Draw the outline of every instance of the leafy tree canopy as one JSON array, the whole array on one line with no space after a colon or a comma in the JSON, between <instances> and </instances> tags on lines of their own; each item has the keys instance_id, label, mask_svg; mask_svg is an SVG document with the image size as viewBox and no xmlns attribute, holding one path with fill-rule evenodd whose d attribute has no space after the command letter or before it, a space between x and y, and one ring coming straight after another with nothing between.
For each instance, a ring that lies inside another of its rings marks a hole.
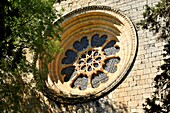
<instances>
[{"instance_id":1,"label":"leafy tree canopy","mask_svg":"<svg viewBox=\"0 0 170 113\"><path fill-rule=\"evenodd\" d=\"M159 35L159 39L161 39L166 42L166 46L165 44L164 47L165 54L163 54L164 58L164 64L160 66L160 68L163 72L160 74L156 75L155 79L154 77L155 86L154 86L156 90L155 91L151 98L147 98L146 101L146 103L144 105L144 109L146 113L168 113L170 110L170 1L168 0L162 0L154 7L146 6L146 9L143 15L144 15L144 21L143 19L140 23L144 29L149 29L149 30L154 32L154 33Z\"/></svg>"},{"instance_id":2,"label":"leafy tree canopy","mask_svg":"<svg viewBox=\"0 0 170 113\"><path fill-rule=\"evenodd\" d=\"M1 9L0 12L0 24L1 22L0 29L1 38L0 45L0 104L0 112L29 112L28 109L32 110L33 107L35 111L42 110L41 104L34 103L40 101L35 97L37 97L36 90L41 90L43 85L42 78L40 71L36 67L37 59L44 59L44 56L48 59L44 64L45 67L52 59L52 55L56 53L61 51L60 44L60 37L58 33L61 29L59 26L59 21L56 21L56 19L61 17L61 14L52 6L56 3L61 1L51 0L2 0L0 4ZM33 54L34 58L31 62L28 58L28 49L30 54ZM34 80L33 78L29 83L26 79L28 75L33 76Z\"/></svg>"}]
</instances>

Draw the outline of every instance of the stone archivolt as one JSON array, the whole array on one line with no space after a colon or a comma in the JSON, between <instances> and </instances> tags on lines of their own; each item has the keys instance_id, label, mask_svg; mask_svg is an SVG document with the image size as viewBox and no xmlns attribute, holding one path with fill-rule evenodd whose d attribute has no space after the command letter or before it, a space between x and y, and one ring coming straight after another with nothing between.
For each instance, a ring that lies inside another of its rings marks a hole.
<instances>
[{"instance_id":1,"label":"stone archivolt","mask_svg":"<svg viewBox=\"0 0 170 113\"><path fill-rule=\"evenodd\" d=\"M103 6L89 6L74 11L64 16L64 20L60 26L64 29L61 33L61 44L64 51L56 55L55 59L49 64L50 72L48 76L48 87L54 91L56 99L61 102L70 103L81 102L96 98L106 93L117 86L125 76L134 60L136 52L137 44L137 39L135 30L130 20L125 16L121 13L109 7Z\"/></svg>"}]
</instances>

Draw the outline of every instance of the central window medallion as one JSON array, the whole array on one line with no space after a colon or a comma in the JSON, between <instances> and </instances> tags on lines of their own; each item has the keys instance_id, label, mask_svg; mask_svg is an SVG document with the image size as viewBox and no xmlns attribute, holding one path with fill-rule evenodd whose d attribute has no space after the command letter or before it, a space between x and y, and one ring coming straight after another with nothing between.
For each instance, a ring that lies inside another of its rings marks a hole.
<instances>
[{"instance_id":1,"label":"central window medallion","mask_svg":"<svg viewBox=\"0 0 170 113\"><path fill-rule=\"evenodd\" d=\"M74 11L68 14L63 17L65 20L60 24L63 29L61 33L61 45L64 50L60 53L56 54L54 59L49 65L49 71L47 85L50 90L54 96L53 99L58 101L62 103L71 103L82 102L97 98L108 93L112 89L116 88L122 81L127 75L130 69L135 57L137 48L137 39L135 30L132 23L126 16L119 12L109 7L103 6L89 6Z\"/></svg>"},{"instance_id":2,"label":"central window medallion","mask_svg":"<svg viewBox=\"0 0 170 113\"><path fill-rule=\"evenodd\" d=\"M103 52L102 53L101 48L94 48L96 49L92 49L85 51L83 51L80 55L80 56L77 61L76 61L74 65L77 67L75 68L79 73L87 75L89 77L91 77L92 74L97 74L97 71L102 70L103 70L102 68L102 64L104 64L104 60L105 56Z\"/></svg>"}]
</instances>

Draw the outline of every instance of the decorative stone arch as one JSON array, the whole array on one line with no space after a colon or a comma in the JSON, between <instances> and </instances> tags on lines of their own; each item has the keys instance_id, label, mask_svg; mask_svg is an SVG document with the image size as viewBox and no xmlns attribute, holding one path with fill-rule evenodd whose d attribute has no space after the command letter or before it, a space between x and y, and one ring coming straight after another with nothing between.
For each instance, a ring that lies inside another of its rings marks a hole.
<instances>
[{"instance_id":1,"label":"decorative stone arch","mask_svg":"<svg viewBox=\"0 0 170 113\"><path fill-rule=\"evenodd\" d=\"M61 33L61 45L64 50L60 53L55 56L55 58L49 65L50 72L48 76L48 80L47 84L49 88L53 91L54 95L54 99L60 102L65 103L71 103L82 102L99 97L106 93L117 86L125 76L134 61L137 49L137 37L136 32L132 23L128 17L116 10L106 6L87 6L89 7L84 7L71 12L64 16L64 20L60 26L64 29Z\"/></svg>"}]
</instances>

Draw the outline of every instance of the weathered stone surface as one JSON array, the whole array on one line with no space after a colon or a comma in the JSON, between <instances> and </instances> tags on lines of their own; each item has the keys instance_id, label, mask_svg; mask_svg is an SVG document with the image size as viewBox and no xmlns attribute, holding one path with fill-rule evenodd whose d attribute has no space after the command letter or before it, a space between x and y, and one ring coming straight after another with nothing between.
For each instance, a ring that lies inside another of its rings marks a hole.
<instances>
[{"instance_id":1,"label":"weathered stone surface","mask_svg":"<svg viewBox=\"0 0 170 113\"><path fill-rule=\"evenodd\" d=\"M68 108L68 106L73 106L74 109L67 110L70 112L82 112L97 113L102 112L111 113L118 112L116 106L115 108L115 103L123 103L119 107L119 112L126 112L133 113L138 112L136 113L141 113L143 112L142 108L142 104L145 100L145 98L150 97L150 96L154 89L152 88L153 86L152 81L153 83L153 79L157 73L157 66L159 66L163 63L161 62L162 58L162 47L163 43L162 43L157 40L157 36L153 36L152 32L146 31L148 30L137 29L138 37L138 51L135 62L132 69L131 70L128 74L125 80L113 91L108 94L108 98L102 98L98 100L86 103L74 105L64 105L63 108ZM144 12L145 6L146 5L154 6L159 0L68 0L63 2L62 1L61 6L65 8L65 14L81 7L95 5L106 5L121 11L129 17L132 21L135 26L142 18L142 13ZM109 100L114 100L115 101L111 101ZM109 104L106 103L109 101ZM82 109L84 110L79 110Z\"/></svg>"}]
</instances>

